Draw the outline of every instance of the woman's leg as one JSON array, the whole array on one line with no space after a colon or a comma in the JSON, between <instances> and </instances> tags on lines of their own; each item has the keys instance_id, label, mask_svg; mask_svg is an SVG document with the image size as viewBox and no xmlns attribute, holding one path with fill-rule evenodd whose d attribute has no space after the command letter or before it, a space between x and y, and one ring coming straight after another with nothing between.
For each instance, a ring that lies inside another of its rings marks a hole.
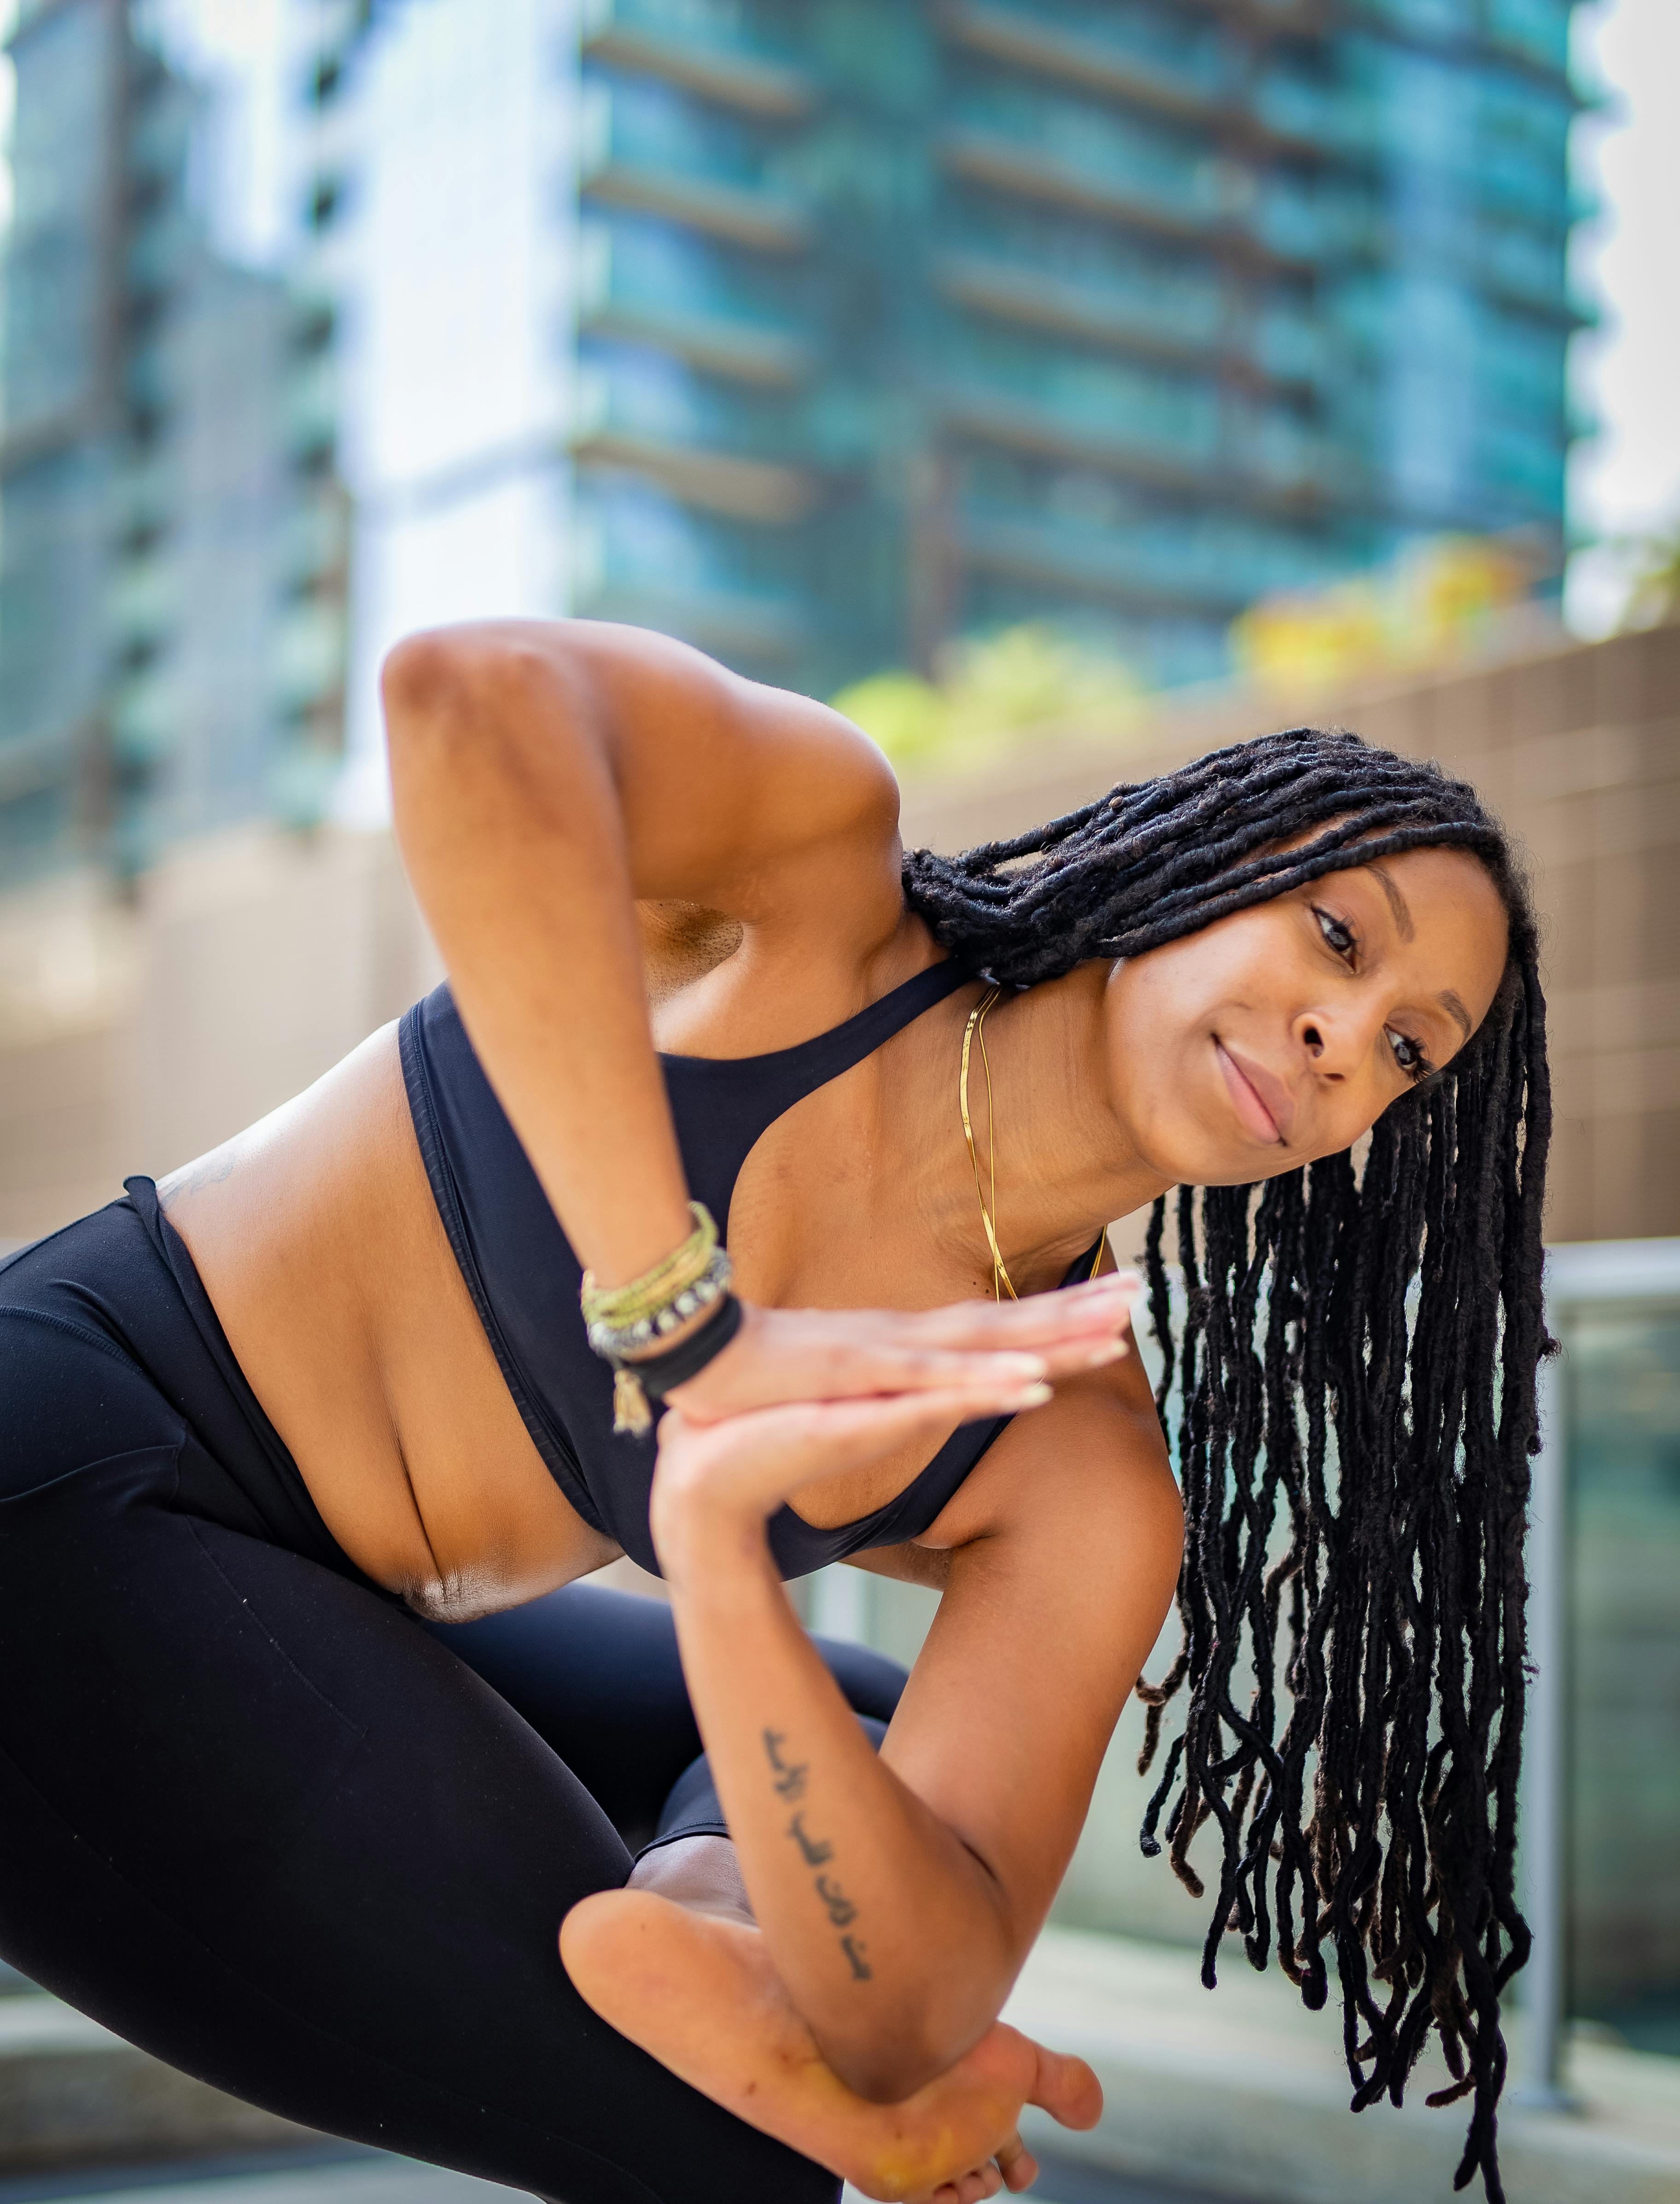
<instances>
[{"instance_id":1,"label":"woman's leg","mask_svg":"<svg viewBox=\"0 0 1680 2204\"><path fill-rule=\"evenodd\" d=\"M660 1601L582 1582L476 1623L427 1627L523 1716L580 1779L632 1851L652 1840L671 1792L701 1754L701 1740L683 1679L671 1610ZM879 1723L890 1721L908 1678L900 1665L861 1646L819 1638L814 1641L855 1711Z\"/></svg>"},{"instance_id":2,"label":"woman's leg","mask_svg":"<svg viewBox=\"0 0 1680 2204\"><path fill-rule=\"evenodd\" d=\"M0 1314L8 1391L31 1405L0 1446L0 1950L44 1984L170 2063L299 2121L578 2204L832 2200L834 2177L728 2114L596 2017L573 1988L557 1956L558 1925L581 1897L622 1885L630 1863L619 1839L583 1785L504 1701L399 1609L332 1571L250 1534L236 1496L145 1375L105 1347L14 1314Z\"/></svg>"}]
</instances>

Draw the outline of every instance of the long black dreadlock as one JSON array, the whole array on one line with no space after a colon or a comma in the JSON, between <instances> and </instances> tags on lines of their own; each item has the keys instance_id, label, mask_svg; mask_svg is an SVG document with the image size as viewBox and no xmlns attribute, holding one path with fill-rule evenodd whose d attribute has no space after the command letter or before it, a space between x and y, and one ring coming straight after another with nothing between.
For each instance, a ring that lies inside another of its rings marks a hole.
<instances>
[{"instance_id":1,"label":"long black dreadlock","mask_svg":"<svg viewBox=\"0 0 1680 2204\"><path fill-rule=\"evenodd\" d=\"M1494 2118L1506 2066L1498 2000L1531 1944L1514 1894L1517 1798L1524 1699L1524 1523L1543 1351L1541 1212L1550 1110L1535 916L1505 836L1467 785L1343 733L1300 728L1234 746L1091 803L1039 830L950 858L916 850L905 858L906 895L943 945L997 982L1026 988L1091 959L1138 955L1336 869L1423 846L1460 846L1481 859L1510 917L1510 958L1496 1003L1470 1045L1377 1121L1362 1170L1345 1152L1254 1186L1177 1190L1174 1239L1186 1307L1175 1342L1166 1262L1168 1198L1156 1203L1146 1253L1151 1318L1166 1360L1156 1406L1179 1384L1175 1441L1188 1528L1178 1598L1184 1644L1162 1684L1137 1686L1148 1709L1140 1773L1156 1755L1164 1706L1187 1686L1187 1703L1140 1833L1146 1855L1162 1848L1192 1893L1204 1893L1188 1847L1210 1817L1222 1842L1202 1979L1211 1988L1221 1936L1236 1931L1256 1969L1272 1949L1313 2009L1327 2000L1326 1942L1334 1952L1354 2110L1402 2089L1432 2027L1455 2080L1429 2102L1475 2097L1457 2188L1481 2170L1491 2204L1502 2204ZM1286 1715L1279 1729L1278 1638L1287 1608ZM1272 1553L1281 1508L1287 1550Z\"/></svg>"}]
</instances>

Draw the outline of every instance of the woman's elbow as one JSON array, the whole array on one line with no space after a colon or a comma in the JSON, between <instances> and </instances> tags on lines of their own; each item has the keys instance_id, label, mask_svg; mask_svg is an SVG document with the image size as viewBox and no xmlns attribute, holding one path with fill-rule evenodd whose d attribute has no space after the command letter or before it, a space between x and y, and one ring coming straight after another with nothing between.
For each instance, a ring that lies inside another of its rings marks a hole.
<instances>
[{"instance_id":1,"label":"woman's elbow","mask_svg":"<svg viewBox=\"0 0 1680 2204\"><path fill-rule=\"evenodd\" d=\"M552 657L520 632L489 625L468 625L416 632L396 644L385 657L381 672L381 691L393 743L495 715L498 705L524 702L545 685L553 686Z\"/></svg>"}]
</instances>

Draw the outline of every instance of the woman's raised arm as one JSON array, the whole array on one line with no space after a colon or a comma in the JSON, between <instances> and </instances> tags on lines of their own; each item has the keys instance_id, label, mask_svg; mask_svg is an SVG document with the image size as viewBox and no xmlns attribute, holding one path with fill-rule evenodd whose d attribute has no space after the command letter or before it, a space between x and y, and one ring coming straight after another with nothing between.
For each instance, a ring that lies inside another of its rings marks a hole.
<instances>
[{"instance_id":1,"label":"woman's raised arm","mask_svg":"<svg viewBox=\"0 0 1680 2204\"><path fill-rule=\"evenodd\" d=\"M678 898L726 912L752 927L796 928L822 915L830 959L890 941L899 919L896 787L883 759L849 723L817 704L742 680L684 645L637 630L588 622L505 623L433 631L402 643L387 660L383 680L397 832L409 872L476 1051L578 1255L609 1286L632 1277L670 1252L690 1230L681 1164L649 1031L634 904L638 898Z\"/></svg>"},{"instance_id":2,"label":"woman's raised arm","mask_svg":"<svg viewBox=\"0 0 1680 2204\"><path fill-rule=\"evenodd\" d=\"M383 675L397 834L476 1052L578 1257L609 1286L637 1277L688 1236L687 1188L650 1030L634 904L638 899L682 898L740 919L753 939L790 948L812 975L843 975L892 942L902 921L895 783L879 752L850 724L819 704L742 680L686 646L642 631L589 622L506 623L424 633L393 651ZM674 1396L700 1419L780 1400L1015 1382L1074 1368L1115 1320L1095 1289L919 1317L750 1309L736 1341Z\"/></svg>"}]
</instances>

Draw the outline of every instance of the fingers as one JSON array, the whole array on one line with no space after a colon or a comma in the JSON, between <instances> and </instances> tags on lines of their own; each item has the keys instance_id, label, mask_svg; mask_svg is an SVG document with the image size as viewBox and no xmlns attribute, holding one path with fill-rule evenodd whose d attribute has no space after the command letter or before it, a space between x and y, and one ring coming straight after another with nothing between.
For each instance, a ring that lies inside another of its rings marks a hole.
<instances>
[{"instance_id":1,"label":"fingers","mask_svg":"<svg viewBox=\"0 0 1680 2204\"><path fill-rule=\"evenodd\" d=\"M908 1336L920 1343L961 1349L1028 1348L1079 1331L1115 1329L1142 1292L1142 1282L1134 1271L1114 1272L1078 1286L1028 1296L1015 1302L961 1301L919 1313L874 1312L901 1337Z\"/></svg>"},{"instance_id":2,"label":"fingers","mask_svg":"<svg viewBox=\"0 0 1680 2204\"><path fill-rule=\"evenodd\" d=\"M944 1391L956 1386L1004 1387L1078 1374L1113 1361L1127 1352L1125 1335L1138 1281L1128 1272L1003 1306L972 1300L928 1312L777 1310L752 1306L736 1339L695 1378L673 1389L671 1397L695 1423L711 1423L779 1402Z\"/></svg>"},{"instance_id":3,"label":"fingers","mask_svg":"<svg viewBox=\"0 0 1680 2204\"><path fill-rule=\"evenodd\" d=\"M1036 1382L1003 1385L973 1383L938 1390L850 1399L794 1402L754 1410L709 1425L696 1424L674 1407L660 1425L661 1472L672 1483L696 1477L714 1484L725 1479L735 1500L772 1508L813 1478L861 1466L912 1440L935 1441L960 1422L1028 1411L1052 1397L1048 1385Z\"/></svg>"}]
</instances>

